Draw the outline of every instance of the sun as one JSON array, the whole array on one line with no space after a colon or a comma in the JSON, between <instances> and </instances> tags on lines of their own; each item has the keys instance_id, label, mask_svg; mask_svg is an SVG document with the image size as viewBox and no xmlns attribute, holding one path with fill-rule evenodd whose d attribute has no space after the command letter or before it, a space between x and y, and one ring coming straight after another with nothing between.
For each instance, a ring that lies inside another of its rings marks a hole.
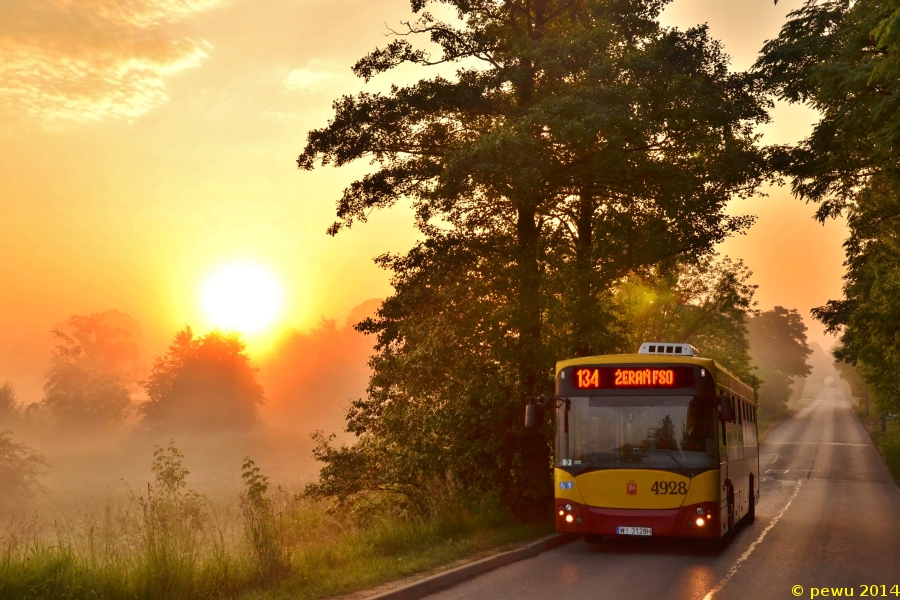
<instances>
[{"instance_id":1,"label":"sun","mask_svg":"<svg viewBox=\"0 0 900 600\"><path fill-rule=\"evenodd\" d=\"M215 325L223 329L239 331L245 334L253 334L264 330L273 323L281 310L283 295L278 281L268 270L257 264L241 262L223 265L211 274L205 282L202 289L202 304L205 312Z\"/></svg>"}]
</instances>

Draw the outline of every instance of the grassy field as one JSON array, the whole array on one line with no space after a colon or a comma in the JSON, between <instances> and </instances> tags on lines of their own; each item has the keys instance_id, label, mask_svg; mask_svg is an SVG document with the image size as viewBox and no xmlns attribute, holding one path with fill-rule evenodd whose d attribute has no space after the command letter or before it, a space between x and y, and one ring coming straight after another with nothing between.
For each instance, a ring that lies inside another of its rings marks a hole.
<instances>
[{"instance_id":1,"label":"grassy field","mask_svg":"<svg viewBox=\"0 0 900 600\"><path fill-rule=\"evenodd\" d=\"M292 599L323 598L366 588L450 564L461 558L475 557L550 533L552 524L520 524L489 500L469 498L446 482L426 492L435 500L424 514L414 515L391 509L390 503L361 512L270 488L267 478L250 461L244 465L244 489L236 498L213 500L188 489L177 450L170 448L156 456L155 482L124 502L99 507L96 512L73 517L55 516L48 529L47 519L16 517L0 528L0 599L127 599L132 600L213 598Z\"/></svg>"}]
</instances>

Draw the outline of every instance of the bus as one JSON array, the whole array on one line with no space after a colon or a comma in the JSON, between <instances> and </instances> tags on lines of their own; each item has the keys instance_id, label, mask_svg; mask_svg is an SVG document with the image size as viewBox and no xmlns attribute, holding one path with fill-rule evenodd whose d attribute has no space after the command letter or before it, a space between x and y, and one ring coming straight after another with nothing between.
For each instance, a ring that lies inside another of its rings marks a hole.
<instances>
[{"instance_id":1,"label":"bus","mask_svg":"<svg viewBox=\"0 0 900 600\"><path fill-rule=\"evenodd\" d=\"M721 538L734 530L739 521L753 522L759 495L759 466L757 408L754 391L713 360L700 357L698 351L690 344L644 343L636 354L594 356L561 361L556 368L556 398L542 402L556 409L557 435L554 462L556 529L560 532L582 534L589 543L606 537L633 536L703 538Z\"/></svg>"}]
</instances>

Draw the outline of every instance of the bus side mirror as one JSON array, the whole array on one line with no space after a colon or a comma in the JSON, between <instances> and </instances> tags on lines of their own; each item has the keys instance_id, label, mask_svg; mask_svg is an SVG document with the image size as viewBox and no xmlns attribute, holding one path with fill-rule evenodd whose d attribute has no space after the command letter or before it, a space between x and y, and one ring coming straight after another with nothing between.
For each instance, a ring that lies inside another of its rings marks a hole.
<instances>
[{"instance_id":1,"label":"bus side mirror","mask_svg":"<svg viewBox=\"0 0 900 600\"><path fill-rule=\"evenodd\" d=\"M526 406L525 419L525 429L533 429L537 428L538 424L538 414L537 416L538 407L533 404L529 404Z\"/></svg>"},{"instance_id":2,"label":"bus side mirror","mask_svg":"<svg viewBox=\"0 0 900 600\"><path fill-rule=\"evenodd\" d=\"M724 422L733 422L735 419L734 409L730 398L724 394L718 397L718 409L719 419Z\"/></svg>"}]
</instances>

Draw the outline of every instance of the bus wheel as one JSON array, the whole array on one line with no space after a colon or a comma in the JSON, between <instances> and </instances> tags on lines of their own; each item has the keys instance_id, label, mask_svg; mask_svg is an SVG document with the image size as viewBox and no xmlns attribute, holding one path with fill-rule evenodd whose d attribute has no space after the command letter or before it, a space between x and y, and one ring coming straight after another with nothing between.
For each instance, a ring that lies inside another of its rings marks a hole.
<instances>
[{"instance_id":1,"label":"bus wheel","mask_svg":"<svg viewBox=\"0 0 900 600\"><path fill-rule=\"evenodd\" d=\"M752 475L750 476L749 495L749 503L748 512L746 518L748 524L753 524L755 521L755 514L756 492L754 479Z\"/></svg>"}]
</instances>

